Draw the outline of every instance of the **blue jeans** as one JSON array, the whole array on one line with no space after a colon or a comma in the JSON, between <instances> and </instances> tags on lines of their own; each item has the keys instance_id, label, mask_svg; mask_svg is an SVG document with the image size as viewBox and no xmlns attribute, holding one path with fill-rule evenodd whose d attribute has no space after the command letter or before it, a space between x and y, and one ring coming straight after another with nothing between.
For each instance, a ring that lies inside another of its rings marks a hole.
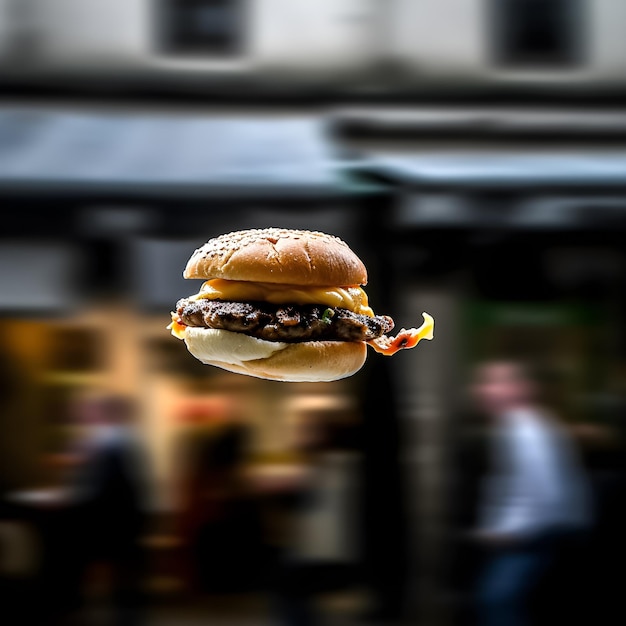
<instances>
[{"instance_id":1,"label":"blue jeans","mask_svg":"<svg viewBox=\"0 0 626 626\"><path fill-rule=\"evenodd\" d=\"M542 576L552 561L553 545L551 538L545 537L519 546L493 549L488 558L478 584L477 597L478 626L526 626L530 623L529 608L530 600L533 592L541 581Z\"/></svg>"}]
</instances>

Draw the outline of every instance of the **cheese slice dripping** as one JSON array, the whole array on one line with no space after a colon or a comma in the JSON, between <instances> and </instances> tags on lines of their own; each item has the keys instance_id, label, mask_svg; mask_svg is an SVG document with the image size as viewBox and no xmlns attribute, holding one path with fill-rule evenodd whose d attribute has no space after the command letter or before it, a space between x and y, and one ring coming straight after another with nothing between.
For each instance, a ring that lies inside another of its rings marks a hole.
<instances>
[{"instance_id":1,"label":"cheese slice dripping","mask_svg":"<svg viewBox=\"0 0 626 626\"><path fill-rule=\"evenodd\" d=\"M167 327L171 332L171 334L179 339L184 340L187 326L181 322L176 312L172 312L171 315L172 321Z\"/></svg>"},{"instance_id":2,"label":"cheese slice dripping","mask_svg":"<svg viewBox=\"0 0 626 626\"><path fill-rule=\"evenodd\" d=\"M428 313L422 313L424 320L423 324L418 328L403 329L394 337L390 337L385 335L373 340L367 342L375 351L387 356L391 356L399 350L413 348L423 339L432 340L434 336L434 319Z\"/></svg>"},{"instance_id":3,"label":"cheese slice dripping","mask_svg":"<svg viewBox=\"0 0 626 626\"><path fill-rule=\"evenodd\" d=\"M198 294L190 299L215 299L240 302L259 301L268 302L274 304L295 304L299 305L314 304L346 309L356 313L374 317L373 310L369 307L367 295L362 288L357 285L334 287L311 287L219 279L212 279L203 284Z\"/></svg>"}]
</instances>

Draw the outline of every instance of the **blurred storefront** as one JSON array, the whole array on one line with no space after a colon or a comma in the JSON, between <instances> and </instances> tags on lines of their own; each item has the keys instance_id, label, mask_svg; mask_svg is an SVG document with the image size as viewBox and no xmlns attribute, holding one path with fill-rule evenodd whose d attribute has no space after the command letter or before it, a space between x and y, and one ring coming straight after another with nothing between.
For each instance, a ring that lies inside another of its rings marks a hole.
<instances>
[{"instance_id":1,"label":"blurred storefront","mask_svg":"<svg viewBox=\"0 0 626 626\"><path fill-rule=\"evenodd\" d=\"M2 247L3 370L7 371L4 419L3 488L10 492L57 483L68 470L64 450L78 427L71 419L76 399L102 390L134 397L140 408L139 429L150 454L152 509L156 531L145 539L155 558L151 585L160 590L179 590L184 584L175 519L184 506L180 483L192 448L232 424L244 424L248 433L246 455L252 474L278 482L298 469L299 457L292 443L295 414L320 411L355 430L361 496L353 503L360 518L353 584L367 584L382 615L402 610L439 614L436 599L443 588L450 542L448 487L454 480L454 453L469 408L464 385L474 362L499 356L536 359L559 374L551 390L553 405L573 427L619 436L619 401L623 390L623 249L626 162L619 146L554 150L543 145L516 147L513 137L504 146L450 147L446 138L424 150L418 130L402 140L373 114L366 129L348 131L353 113L312 117L286 113L236 117L30 106L0 111L0 132L8 139L0 157L1 191L7 206L16 207L5 216ZM165 329L173 304L195 289L180 277L190 252L211 236L232 230L272 225L323 230L344 237L366 262L370 275L369 298L377 310L392 312L400 325L412 325L425 309L437 319L437 341L389 360L372 355L363 371L350 380L326 385L285 385L235 376L198 364Z\"/></svg>"}]
</instances>

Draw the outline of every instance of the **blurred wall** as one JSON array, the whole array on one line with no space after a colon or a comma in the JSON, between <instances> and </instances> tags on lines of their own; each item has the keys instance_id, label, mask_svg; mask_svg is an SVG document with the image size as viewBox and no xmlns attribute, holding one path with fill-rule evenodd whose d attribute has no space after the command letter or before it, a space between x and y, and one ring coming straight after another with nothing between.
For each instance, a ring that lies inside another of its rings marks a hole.
<instances>
[{"instance_id":1,"label":"blurred wall","mask_svg":"<svg viewBox=\"0 0 626 626\"><path fill-rule=\"evenodd\" d=\"M39 62L70 66L96 63L119 67L119 63L131 60L145 66L157 58L171 56L163 47L163 33L167 30L169 17L164 8L165 2L157 0L22 0L25 4L17 11L14 0L0 0L0 18L4 11L9 16L0 22L7 26L0 28L0 53L13 47L24 48L25 39L36 42L27 55ZM376 2L372 0L248 0L241 3L240 23L242 47L234 56L249 61L258 68L285 69L296 67L330 71L368 65L376 54L378 46L373 43L376 31ZM211 54L193 52L186 54L176 53L179 67L181 57L193 62L194 67L202 69L202 60L208 69L215 67L215 59Z\"/></svg>"},{"instance_id":2,"label":"blurred wall","mask_svg":"<svg viewBox=\"0 0 626 626\"><path fill-rule=\"evenodd\" d=\"M0 0L0 57L8 54L10 47L10 38L12 34L12 19L10 5L11 0Z\"/></svg>"},{"instance_id":3,"label":"blurred wall","mask_svg":"<svg viewBox=\"0 0 626 626\"><path fill-rule=\"evenodd\" d=\"M219 70L220 76L242 72L283 73L306 71L298 77L374 70L382 60L396 62L405 70L401 79L414 84L433 77L482 82L504 81L544 83L548 80L577 84L589 80L622 82L626 61L626 44L620 28L626 19L626 5L619 0L572 0L557 17L554 38L573 47L569 62L542 60L540 50L534 63L513 66L498 59L498 42L507 41L501 16L508 16L509 28L522 4L512 1L478 0L320 0L245 0L224 5L226 12L212 25L199 28L227 28L237 43L216 54L209 46L206 50L169 50L166 42L172 23L172 4L161 0L0 0L0 57L14 69L26 63L31 67L104 66L118 71L132 69L145 71L186 70L209 73Z\"/></svg>"},{"instance_id":4,"label":"blurred wall","mask_svg":"<svg viewBox=\"0 0 626 626\"><path fill-rule=\"evenodd\" d=\"M484 9L484 0L394 0L389 6L392 12L391 21L391 31L387 44L391 55L410 67L415 71L440 72L449 72L464 71L477 72L484 68L487 63L485 45L486 16Z\"/></svg>"},{"instance_id":5,"label":"blurred wall","mask_svg":"<svg viewBox=\"0 0 626 626\"><path fill-rule=\"evenodd\" d=\"M307 0L255 0L250 3L250 55L258 66L283 69L292 67L333 70L364 67L370 64L380 52L375 40L378 27L377 1L373 0L318 0L314 2Z\"/></svg>"},{"instance_id":6,"label":"blurred wall","mask_svg":"<svg viewBox=\"0 0 626 626\"><path fill-rule=\"evenodd\" d=\"M626 40L623 35L623 25L626 21L626 4L621 0L588 0L587 10L589 29L589 45L590 57L589 61L592 70L602 74L612 75L622 78L624 70L626 70Z\"/></svg>"},{"instance_id":7,"label":"blurred wall","mask_svg":"<svg viewBox=\"0 0 626 626\"><path fill-rule=\"evenodd\" d=\"M33 5L33 16L41 41L42 53L45 59L71 64L82 63L93 61L106 62L117 62L134 57L144 58L152 53L154 0L55 0L38 0L36 5L30 0Z\"/></svg>"}]
</instances>

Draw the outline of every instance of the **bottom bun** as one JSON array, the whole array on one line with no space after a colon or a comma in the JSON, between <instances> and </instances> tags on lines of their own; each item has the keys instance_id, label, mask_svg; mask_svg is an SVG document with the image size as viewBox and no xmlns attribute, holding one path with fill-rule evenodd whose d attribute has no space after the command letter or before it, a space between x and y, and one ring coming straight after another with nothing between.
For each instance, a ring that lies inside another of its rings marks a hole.
<instances>
[{"instance_id":1,"label":"bottom bun","mask_svg":"<svg viewBox=\"0 0 626 626\"><path fill-rule=\"evenodd\" d=\"M328 382L351 376L363 366L367 356L367 345L363 342L318 341L295 343L272 342L229 331L195 327L187 327L185 333L185 342L190 353L204 363L216 366L229 371L265 379L289 382Z\"/></svg>"}]
</instances>

